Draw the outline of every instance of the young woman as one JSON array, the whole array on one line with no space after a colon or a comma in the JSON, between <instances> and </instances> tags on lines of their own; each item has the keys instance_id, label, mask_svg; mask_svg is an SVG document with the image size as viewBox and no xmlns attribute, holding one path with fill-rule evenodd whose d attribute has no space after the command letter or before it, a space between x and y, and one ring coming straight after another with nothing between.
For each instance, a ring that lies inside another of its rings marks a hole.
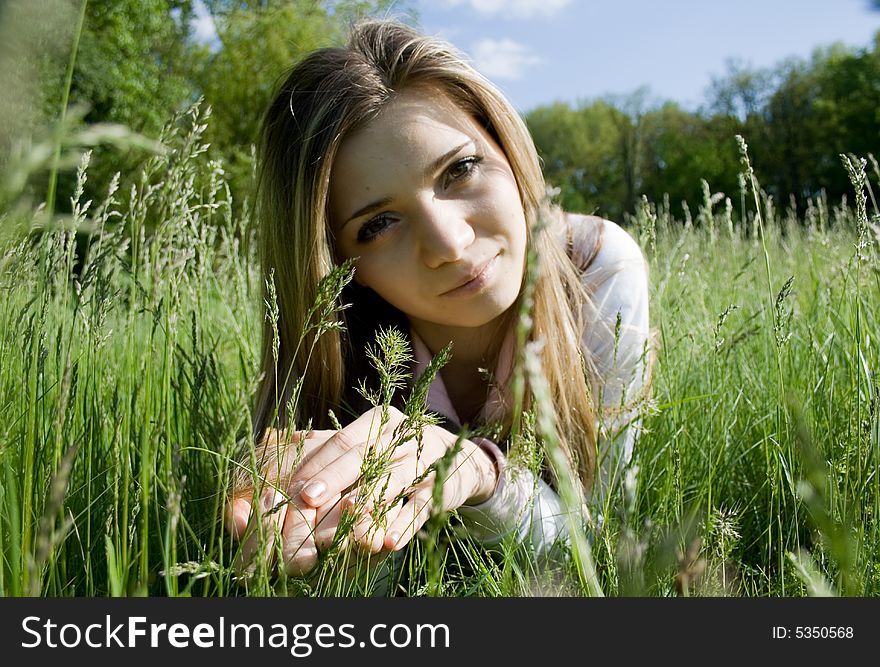
<instances>
[{"instance_id":1,"label":"young woman","mask_svg":"<svg viewBox=\"0 0 880 667\"><path fill-rule=\"evenodd\" d=\"M227 507L227 524L243 545L244 560L280 558L279 566L292 576L310 572L323 549L344 537L343 547L380 555L403 549L434 511L456 510L470 537L490 546L512 535L542 554L566 534L566 513L551 475L513 469L506 457L513 410L512 374L517 352L516 334L530 247L538 257L529 337L535 342L564 452L592 504L602 503L631 454L637 434L636 404L647 391L649 346L647 268L639 247L625 231L609 221L542 209L546 191L536 151L524 123L503 96L449 45L396 23L372 21L356 26L347 47L317 50L296 66L283 82L264 119L259 168L259 237L264 276L274 284L278 324L267 321L263 341L263 375L255 417L256 452L246 460L268 484L255 490L248 474L239 477ZM398 397L389 410L370 406L354 388L371 378L364 350L390 325L406 333L413 352L412 377L419 377L433 356L452 343L452 355L431 384L426 404L442 423L400 438L406 419ZM354 260L354 279L341 293L341 327L308 327L310 312L319 296L319 282L344 260ZM365 457L385 456L381 482L365 490ZM458 437L462 425L492 427L493 438ZM350 535L336 535L346 509L358 512ZM448 461L439 498L433 494L438 460ZM257 523L268 529L268 549L258 553ZM523 406L532 406L535 388L525 384ZM333 414L346 426L335 430Z\"/></svg>"}]
</instances>

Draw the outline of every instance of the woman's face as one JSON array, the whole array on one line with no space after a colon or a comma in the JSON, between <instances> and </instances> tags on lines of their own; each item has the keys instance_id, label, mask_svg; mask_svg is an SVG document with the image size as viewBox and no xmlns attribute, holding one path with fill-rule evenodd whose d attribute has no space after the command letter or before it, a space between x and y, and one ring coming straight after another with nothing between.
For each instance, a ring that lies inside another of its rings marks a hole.
<instances>
[{"instance_id":1,"label":"woman's face","mask_svg":"<svg viewBox=\"0 0 880 667\"><path fill-rule=\"evenodd\" d=\"M479 327L496 319L512 305L519 293L524 272L526 244L526 222L515 178L503 151L481 127L444 94L414 90L404 92L388 104L378 117L347 136L341 145L331 173L329 201L330 222L335 239L335 249L340 259L358 257L355 278L408 316L416 331L425 332L431 327Z\"/></svg>"}]
</instances>

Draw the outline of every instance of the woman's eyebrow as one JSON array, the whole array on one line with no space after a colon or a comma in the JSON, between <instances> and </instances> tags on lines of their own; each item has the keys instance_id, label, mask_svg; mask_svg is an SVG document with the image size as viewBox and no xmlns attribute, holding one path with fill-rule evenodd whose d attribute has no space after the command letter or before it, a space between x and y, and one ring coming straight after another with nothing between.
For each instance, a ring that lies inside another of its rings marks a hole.
<instances>
[{"instance_id":1,"label":"woman's eyebrow","mask_svg":"<svg viewBox=\"0 0 880 667\"><path fill-rule=\"evenodd\" d=\"M464 148L475 143L473 139L469 139L448 151L433 161L426 171L426 175L432 175L444 166L445 163ZM340 229L353 220L372 213L379 209L389 205L393 202L393 197L385 197L368 204L362 207L356 211L343 222Z\"/></svg>"},{"instance_id":2,"label":"woman's eyebrow","mask_svg":"<svg viewBox=\"0 0 880 667\"><path fill-rule=\"evenodd\" d=\"M463 143L448 151L433 161L426 172L427 175L432 175L442 168L446 162L468 145L475 143L472 139L468 139Z\"/></svg>"},{"instance_id":3,"label":"woman's eyebrow","mask_svg":"<svg viewBox=\"0 0 880 667\"><path fill-rule=\"evenodd\" d=\"M340 227L341 229L350 222L355 219L369 214L390 204L394 201L392 197L386 197L368 204L354 212Z\"/></svg>"}]
</instances>

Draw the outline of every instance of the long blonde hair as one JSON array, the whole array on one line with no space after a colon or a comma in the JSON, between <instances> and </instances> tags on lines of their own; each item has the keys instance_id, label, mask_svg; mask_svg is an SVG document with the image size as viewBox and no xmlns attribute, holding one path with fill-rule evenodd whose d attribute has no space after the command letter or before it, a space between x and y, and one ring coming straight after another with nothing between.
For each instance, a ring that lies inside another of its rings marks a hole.
<instances>
[{"instance_id":1,"label":"long blonde hair","mask_svg":"<svg viewBox=\"0 0 880 667\"><path fill-rule=\"evenodd\" d=\"M261 439L268 427L289 427L286 407L295 383L302 383L294 421L302 428L307 417L316 428L330 428L328 410L338 410L344 394L358 378L352 377L351 333L334 329L320 333L312 329L297 347L320 282L335 266L327 209L330 174L340 143L356 128L372 120L397 93L417 85L444 92L483 127L503 150L515 175L529 228L528 239L540 260L534 291L532 338L545 340L541 359L556 414L559 437L586 488L591 486L596 464L596 411L590 378L581 355L582 307L587 299L577 271L554 233L534 234L534 227L546 188L534 144L522 119L498 90L471 67L451 45L392 21L365 21L354 27L347 47L318 49L295 66L283 81L263 120L259 157L257 213L260 256L265 279L274 281L278 309L277 344L272 321L265 322L262 346L262 376L254 418L254 434ZM348 325L365 314L365 306L355 301L342 315ZM525 407L531 405L532 395L526 386ZM391 307L386 305L386 317L394 317Z\"/></svg>"}]
</instances>

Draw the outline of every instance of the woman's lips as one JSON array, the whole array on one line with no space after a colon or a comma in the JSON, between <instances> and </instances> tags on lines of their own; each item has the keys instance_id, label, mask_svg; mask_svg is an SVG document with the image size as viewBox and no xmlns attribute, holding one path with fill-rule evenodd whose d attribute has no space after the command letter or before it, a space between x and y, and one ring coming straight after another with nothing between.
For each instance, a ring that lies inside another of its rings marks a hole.
<instances>
[{"instance_id":1,"label":"woman's lips","mask_svg":"<svg viewBox=\"0 0 880 667\"><path fill-rule=\"evenodd\" d=\"M440 295L447 297L454 297L471 295L481 290L488 284L492 277L498 262L499 255L496 255L486 263L474 277L468 280L459 286Z\"/></svg>"}]
</instances>

